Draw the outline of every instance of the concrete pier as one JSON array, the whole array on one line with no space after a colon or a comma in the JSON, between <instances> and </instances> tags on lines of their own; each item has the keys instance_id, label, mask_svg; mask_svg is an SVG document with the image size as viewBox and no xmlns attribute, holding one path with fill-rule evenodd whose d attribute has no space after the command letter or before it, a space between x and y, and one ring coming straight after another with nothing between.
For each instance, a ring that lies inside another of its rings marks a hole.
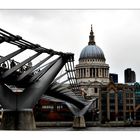
<instances>
[{"instance_id":1,"label":"concrete pier","mask_svg":"<svg viewBox=\"0 0 140 140\"><path fill-rule=\"evenodd\" d=\"M76 116L74 117L73 128L85 128L86 126L86 125L85 121L84 116Z\"/></svg>"},{"instance_id":2,"label":"concrete pier","mask_svg":"<svg viewBox=\"0 0 140 140\"><path fill-rule=\"evenodd\" d=\"M23 110L17 111L8 110L4 110L2 119L1 124L1 129L4 130L35 130L36 128L35 121L32 109L27 109Z\"/></svg>"}]
</instances>

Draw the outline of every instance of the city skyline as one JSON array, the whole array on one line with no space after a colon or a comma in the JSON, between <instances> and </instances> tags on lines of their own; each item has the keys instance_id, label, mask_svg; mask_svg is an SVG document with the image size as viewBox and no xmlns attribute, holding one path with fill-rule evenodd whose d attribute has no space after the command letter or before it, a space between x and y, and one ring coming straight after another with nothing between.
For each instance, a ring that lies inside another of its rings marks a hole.
<instances>
[{"instance_id":1,"label":"city skyline","mask_svg":"<svg viewBox=\"0 0 140 140\"><path fill-rule=\"evenodd\" d=\"M139 38L140 34L140 29L139 25L140 21L139 16L140 18L140 10L0 10L1 28L5 29L14 34L20 34L23 38L35 43L39 44L44 47L53 49L58 51L67 52L71 52L75 54L75 65L78 64L78 60L80 55L80 53L85 46L88 45L90 29L92 23L95 39L96 45L100 47L103 51L106 59L106 63L110 65L110 73L117 73L119 82L124 82L124 70L127 68L132 68L136 73L136 81L140 82L140 67L138 66L139 62L139 50L140 42ZM0 50L4 52L5 50Z\"/></svg>"}]
</instances>

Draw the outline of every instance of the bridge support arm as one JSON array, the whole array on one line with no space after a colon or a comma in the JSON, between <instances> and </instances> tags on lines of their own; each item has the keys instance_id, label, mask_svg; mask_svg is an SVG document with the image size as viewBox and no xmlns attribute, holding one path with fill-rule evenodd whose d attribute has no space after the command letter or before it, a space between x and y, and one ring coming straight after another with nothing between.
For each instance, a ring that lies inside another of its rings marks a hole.
<instances>
[{"instance_id":1,"label":"bridge support arm","mask_svg":"<svg viewBox=\"0 0 140 140\"><path fill-rule=\"evenodd\" d=\"M0 84L0 103L4 109L10 109L15 110L16 108L16 96L9 88L2 84Z\"/></svg>"},{"instance_id":2,"label":"bridge support arm","mask_svg":"<svg viewBox=\"0 0 140 140\"><path fill-rule=\"evenodd\" d=\"M25 90L22 95L21 94L19 98L18 99L18 109L31 108L37 103L38 99L40 99L43 94L45 93L48 88L50 84L54 79L63 66L64 66L65 62L61 57L44 75L43 75L40 79L40 80L35 83L31 85L26 89Z\"/></svg>"},{"instance_id":3,"label":"bridge support arm","mask_svg":"<svg viewBox=\"0 0 140 140\"><path fill-rule=\"evenodd\" d=\"M33 76L29 81L29 83L33 83L34 82L41 77L54 65L59 59L57 59L51 62L42 70Z\"/></svg>"}]
</instances>

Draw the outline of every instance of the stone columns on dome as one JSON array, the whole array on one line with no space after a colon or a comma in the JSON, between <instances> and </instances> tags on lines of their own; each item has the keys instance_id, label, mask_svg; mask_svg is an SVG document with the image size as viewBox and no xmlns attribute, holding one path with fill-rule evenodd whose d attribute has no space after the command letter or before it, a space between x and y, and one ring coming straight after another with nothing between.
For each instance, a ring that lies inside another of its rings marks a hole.
<instances>
[{"instance_id":1,"label":"stone columns on dome","mask_svg":"<svg viewBox=\"0 0 140 140\"><path fill-rule=\"evenodd\" d=\"M102 68L100 68L100 77L102 77Z\"/></svg>"},{"instance_id":2,"label":"stone columns on dome","mask_svg":"<svg viewBox=\"0 0 140 140\"><path fill-rule=\"evenodd\" d=\"M95 68L95 78L97 78L97 68Z\"/></svg>"},{"instance_id":3,"label":"stone columns on dome","mask_svg":"<svg viewBox=\"0 0 140 140\"><path fill-rule=\"evenodd\" d=\"M87 68L85 66L85 79L87 76Z\"/></svg>"},{"instance_id":4,"label":"stone columns on dome","mask_svg":"<svg viewBox=\"0 0 140 140\"><path fill-rule=\"evenodd\" d=\"M87 68L81 68L77 69L76 73L77 71L77 78L83 78L88 77L88 72Z\"/></svg>"},{"instance_id":5,"label":"stone columns on dome","mask_svg":"<svg viewBox=\"0 0 140 140\"><path fill-rule=\"evenodd\" d=\"M107 76L109 79L109 69L108 67L107 72L108 76Z\"/></svg>"},{"instance_id":6,"label":"stone columns on dome","mask_svg":"<svg viewBox=\"0 0 140 140\"><path fill-rule=\"evenodd\" d=\"M90 69L88 67L88 77L90 77Z\"/></svg>"},{"instance_id":7,"label":"stone columns on dome","mask_svg":"<svg viewBox=\"0 0 140 140\"><path fill-rule=\"evenodd\" d=\"M105 74L107 78L107 68L105 68Z\"/></svg>"},{"instance_id":8,"label":"stone columns on dome","mask_svg":"<svg viewBox=\"0 0 140 140\"><path fill-rule=\"evenodd\" d=\"M98 77L100 77L100 68L98 68Z\"/></svg>"},{"instance_id":9,"label":"stone columns on dome","mask_svg":"<svg viewBox=\"0 0 140 140\"><path fill-rule=\"evenodd\" d=\"M84 68L84 79L86 76L86 68Z\"/></svg>"}]
</instances>

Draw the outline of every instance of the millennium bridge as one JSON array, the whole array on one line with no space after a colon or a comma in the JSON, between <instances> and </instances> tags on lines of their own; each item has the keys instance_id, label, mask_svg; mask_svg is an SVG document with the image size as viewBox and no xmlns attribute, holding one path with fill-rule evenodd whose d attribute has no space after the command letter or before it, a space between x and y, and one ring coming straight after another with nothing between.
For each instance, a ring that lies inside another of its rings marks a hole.
<instances>
[{"instance_id":1,"label":"millennium bridge","mask_svg":"<svg viewBox=\"0 0 140 140\"><path fill-rule=\"evenodd\" d=\"M9 45L11 47L16 46L18 49L15 51L11 52L4 56L0 56L0 103L3 109L3 115L1 123L1 130L32 130L36 129L35 121L33 111L33 107L37 104L38 100L42 98L46 100L55 99L63 101L71 111L74 117L73 123L73 127L77 127L78 128L82 127L86 127L84 116L93 103L97 101L97 97L89 101L85 100L81 94L80 88L77 81L75 74L74 61L74 53L69 53L59 52L55 50L49 49L38 44L31 43L31 42L24 39L21 36L10 33L0 28L0 47L4 48L4 44ZM18 62L12 59L17 56L28 50L34 51L34 55L30 56L31 57L24 56L25 60ZM41 60L33 65L32 61L39 58L38 57L43 54L46 57ZM66 87L65 83L69 82L70 88ZM58 75L63 68L66 71ZM64 76L68 76L66 80L62 80Z\"/></svg>"}]
</instances>

